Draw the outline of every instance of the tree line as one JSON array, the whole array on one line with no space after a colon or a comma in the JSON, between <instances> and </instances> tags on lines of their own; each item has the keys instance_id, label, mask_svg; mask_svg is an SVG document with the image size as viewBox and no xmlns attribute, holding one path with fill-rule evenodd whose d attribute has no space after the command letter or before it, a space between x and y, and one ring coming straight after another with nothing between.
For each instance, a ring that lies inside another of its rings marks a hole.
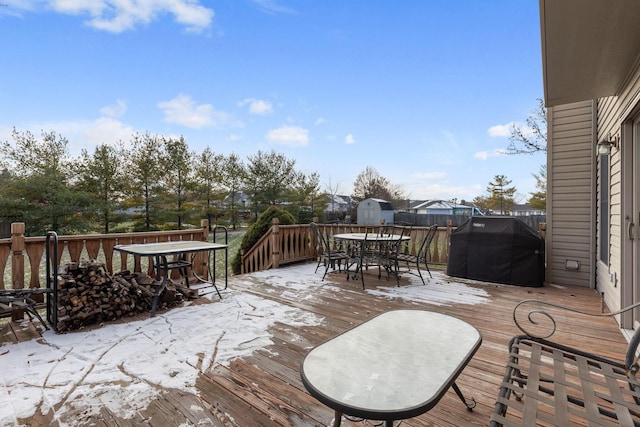
<instances>
[{"instance_id":1,"label":"tree line","mask_svg":"<svg viewBox=\"0 0 640 427\"><path fill-rule=\"evenodd\" d=\"M67 139L57 133L43 131L39 138L30 132L13 129L11 140L0 143L0 218L25 222L28 235L43 235L50 229L62 234L82 234L90 232L148 231L199 226L200 218L208 218L211 225L222 218L235 229L242 215L256 217L270 205L280 205L291 213L298 222L307 222L324 211L327 202L319 190L319 177L317 173L306 174L296 169L295 161L275 151L257 153L244 159L233 153L228 155L216 153L208 146L200 154L190 150L185 139L152 134L133 134L128 144L100 145L91 153L84 149L75 159L69 153ZM241 191L252 201L246 206L235 196Z\"/></svg>"}]
</instances>

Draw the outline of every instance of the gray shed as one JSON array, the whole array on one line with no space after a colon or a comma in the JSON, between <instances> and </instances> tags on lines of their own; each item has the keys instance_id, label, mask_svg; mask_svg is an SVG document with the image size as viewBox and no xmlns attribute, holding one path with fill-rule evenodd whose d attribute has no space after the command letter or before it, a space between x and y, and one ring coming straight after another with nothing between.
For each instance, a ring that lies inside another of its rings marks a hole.
<instances>
[{"instance_id":1,"label":"gray shed","mask_svg":"<svg viewBox=\"0 0 640 427\"><path fill-rule=\"evenodd\" d=\"M373 226L382 224L384 220L384 224L392 224L394 221L394 210L392 204L389 202L381 199L371 198L362 200L358 205L357 210L357 225L369 225Z\"/></svg>"}]
</instances>

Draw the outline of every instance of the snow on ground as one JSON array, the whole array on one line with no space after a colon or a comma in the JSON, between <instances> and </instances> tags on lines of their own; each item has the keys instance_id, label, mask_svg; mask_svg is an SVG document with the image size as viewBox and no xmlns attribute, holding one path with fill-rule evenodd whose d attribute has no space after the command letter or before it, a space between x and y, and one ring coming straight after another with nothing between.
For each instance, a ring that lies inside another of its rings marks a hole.
<instances>
[{"instance_id":1,"label":"snow on ground","mask_svg":"<svg viewBox=\"0 0 640 427\"><path fill-rule=\"evenodd\" d=\"M46 331L41 339L0 346L0 359L4 367L0 373L0 426L19 425L17 418L33 416L38 407L44 414L55 406L61 405L55 418L63 420L66 411L97 413L101 406L107 406L120 417L128 418L147 406L164 388L176 388L195 394L195 384L199 374L215 364L227 365L230 361L272 344L268 329L275 321L294 326L320 324L321 318L288 306L240 292L228 291L223 294L223 301L174 309L149 319L121 324L110 324L98 329L62 334Z\"/></svg>"},{"instance_id":2,"label":"snow on ground","mask_svg":"<svg viewBox=\"0 0 640 427\"><path fill-rule=\"evenodd\" d=\"M323 320L311 313L243 292L227 290L220 301L177 308L148 319L120 324L111 324L95 329L63 334L47 331L42 338L15 344L6 344L0 347L0 358L3 368L0 375L0 426L19 426L18 419L32 417L37 409L43 413L59 406L55 417L64 426L70 413L96 414L102 406L107 406L120 417L129 418L149 404L164 388L173 388L196 394L195 384L199 374L218 364L226 365L232 360L272 344L268 329L276 321L292 326L317 325ZM417 277L410 276L410 286L388 286L365 291L384 298L399 298L416 305L484 304L489 302L489 294L480 287L473 287L435 271L425 287ZM255 273L245 279L239 276L232 278L237 283L246 280L263 282L276 288L278 293L300 300L312 298L318 287L339 292L340 288L328 279L323 282L321 269L315 274L315 263Z\"/></svg>"},{"instance_id":3,"label":"snow on ground","mask_svg":"<svg viewBox=\"0 0 640 427\"><path fill-rule=\"evenodd\" d=\"M409 279L410 285L393 286L393 277L389 286L379 286L374 289L366 288L365 291L373 295L388 298L399 298L416 305L424 304L441 305L464 304L484 304L489 302L489 295L483 287L483 283L464 279L460 279L447 276L443 271L432 271L433 278L429 278L428 272L424 271L425 286L418 276L403 274ZM329 289L335 292L339 292L340 288L330 282L332 274L342 274L338 272L329 272L326 279L322 281L322 267L315 273L315 264L303 264L282 269L267 270L251 274L251 277L263 283L279 288L276 292L301 300L312 298L317 291L317 287L321 286L325 289ZM354 282L354 290L360 290L360 278ZM367 272L365 278L365 288L367 284ZM472 284L479 287L470 286ZM283 293L282 288L286 288Z\"/></svg>"}]
</instances>

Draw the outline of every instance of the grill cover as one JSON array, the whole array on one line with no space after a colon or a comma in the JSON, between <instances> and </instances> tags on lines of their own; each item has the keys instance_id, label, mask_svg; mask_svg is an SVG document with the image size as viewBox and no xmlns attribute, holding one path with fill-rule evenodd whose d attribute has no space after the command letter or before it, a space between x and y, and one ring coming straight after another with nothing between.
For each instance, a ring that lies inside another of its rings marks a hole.
<instances>
[{"instance_id":1,"label":"grill cover","mask_svg":"<svg viewBox=\"0 0 640 427\"><path fill-rule=\"evenodd\" d=\"M449 259L446 273L451 276L513 285L537 287L543 286L545 273L544 254L544 240L529 226L515 217L497 216L479 216L471 218L451 233Z\"/></svg>"}]
</instances>

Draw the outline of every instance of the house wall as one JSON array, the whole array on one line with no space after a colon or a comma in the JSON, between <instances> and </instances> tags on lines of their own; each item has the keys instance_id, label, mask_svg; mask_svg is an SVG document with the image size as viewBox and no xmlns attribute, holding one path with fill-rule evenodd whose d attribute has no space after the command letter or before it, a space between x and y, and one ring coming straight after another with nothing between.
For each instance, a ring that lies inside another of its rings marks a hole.
<instances>
[{"instance_id":1,"label":"house wall","mask_svg":"<svg viewBox=\"0 0 640 427\"><path fill-rule=\"evenodd\" d=\"M605 139L608 135L622 137L619 149L614 148L609 158L610 164L610 195L609 204L610 208L609 263L598 260L596 266L596 276L597 289L604 294L606 304L610 309L615 310L631 303L632 293L632 268L633 260L625 264L623 257L625 252L630 250L630 242L626 237L627 217L635 218L632 205L631 182L633 178L631 172L633 151L627 147L625 151L625 140L631 144L630 135L625 137L622 127L626 120L630 119L632 114L636 114L640 103L640 67L637 62L618 95L599 99L597 108L598 122L597 141ZM598 217L598 237L600 222ZM601 189L598 185L598 197ZM625 152L629 156L622 156Z\"/></svg>"},{"instance_id":2,"label":"house wall","mask_svg":"<svg viewBox=\"0 0 640 427\"><path fill-rule=\"evenodd\" d=\"M595 219L593 214L595 207L595 101L585 101L548 108L547 181L547 238L546 242L547 264L547 283L562 285L575 285L589 287L594 287L595 233ZM567 268L567 260L578 261L580 267L576 270Z\"/></svg>"}]
</instances>

